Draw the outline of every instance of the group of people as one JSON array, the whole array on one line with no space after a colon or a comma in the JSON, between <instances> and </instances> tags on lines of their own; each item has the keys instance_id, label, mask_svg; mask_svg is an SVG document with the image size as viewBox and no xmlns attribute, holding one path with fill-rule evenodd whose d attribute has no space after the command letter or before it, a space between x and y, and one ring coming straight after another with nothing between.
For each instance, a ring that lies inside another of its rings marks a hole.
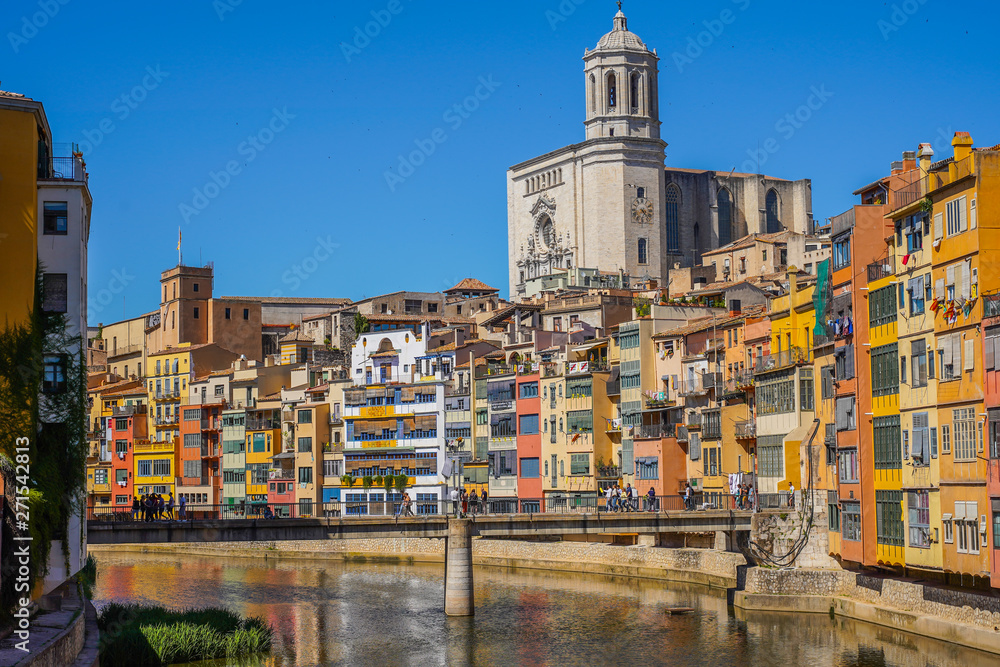
<instances>
[{"instance_id":1,"label":"group of people","mask_svg":"<svg viewBox=\"0 0 1000 667\"><path fill-rule=\"evenodd\" d=\"M626 512L639 511L639 504L640 494L637 487L632 487L631 484L626 484L625 488L620 487L616 482L606 489L599 489L599 493L604 495L606 502L606 510L612 512ZM651 487L647 493L642 495L643 503L643 511L656 511L657 507L655 489Z\"/></svg>"},{"instance_id":2,"label":"group of people","mask_svg":"<svg viewBox=\"0 0 1000 667\"><path fill-rule=\"evenodd\" d=\"M167 520L174 520L174 512L175 502L172 494L168 493L166 498L159 493L141 494L141 497L133 497L132 506L132 520L147 522ZM186 517L186 499L182 494L179 506L179 518L183 521Z\"/></svg>"},{"instance_id":3,"label":"group of people","mask_svg":"<svg viewBox=\"0 0 1000 667\"><path fill-rule=\"evenodd\" d=\"M744 484L739 484L734 495L735 499L736 508L740 510L750 510L754 508L755 496L755 490L751 484L746 483Z\"/></svg>"},{"instance_id":4,"label":"group of people","mask_svg":"<svg viewBox=\"0 0 1000 667\"><path fill-rule=\"evenodd\" d=\"M412 500L407 492L404 492L400 503L395 514L397 516L414 516L412 509Z\"/></svg>"},{"instance_id":5,"label":"group of people","mask_svg":"<svg viewBox=\"0 0 1000 667\"><path fill-rule=\"evenodd\" d=\"M450 498L455 516L460 517L468 515L470 512L475 515L482 513L488 513L488 495L487 490L483 487L481 495L474 489L471 494L465 489L460 490L456 488L450 492Z\"/></svg>"}]
</instances>

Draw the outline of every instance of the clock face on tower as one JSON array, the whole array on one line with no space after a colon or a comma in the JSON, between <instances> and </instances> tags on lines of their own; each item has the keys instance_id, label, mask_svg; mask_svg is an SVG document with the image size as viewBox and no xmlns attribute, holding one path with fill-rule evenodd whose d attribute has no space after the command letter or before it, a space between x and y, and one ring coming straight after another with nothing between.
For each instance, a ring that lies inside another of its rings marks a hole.
<instances>
[{"instance_id":1,"label":"clock face on tower","mask_svg":"<svg viewBox=\"0 0 1000 667\"><path fill-rule=\"evenodd\" d=\"M653 218L654 209L652 201L645 198L637 198L633 201L632 208L632 217L634 222L642 224L648 224L652 222Z\"/></svg>"}]
</instances>

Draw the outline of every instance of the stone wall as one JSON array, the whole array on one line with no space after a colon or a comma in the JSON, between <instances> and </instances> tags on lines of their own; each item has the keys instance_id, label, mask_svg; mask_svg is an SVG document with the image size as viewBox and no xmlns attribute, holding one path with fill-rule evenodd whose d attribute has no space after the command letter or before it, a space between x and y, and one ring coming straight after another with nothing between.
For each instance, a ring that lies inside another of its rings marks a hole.
<instances>
[{"instance_id":1,"label":"stone wall","mask_svg":"<svg viewBox=\"0 0 1000 667\"><path fill-rule=\"evenodd\" d=\"M803 524L808 520L807 515L798 509L790 509L780 512L768 511L755 514L752 521L752 537L760 548L772 554L781 555L788 553L797 539L801 536ZM827 512L825 497L821 499L817 494L815 498L813 521L805 547L792 564L796 567L840 569L839 563L829 555Z\"/></svg>"},{"instance_id":2,"label":"stone wall","mask_svg":"<svg viewBox=\"0 0 1000 667\"><path fill-rule=\"evenodd\" d=\"M738 567L747 563L741 554L699 549L670 549L641 546L622 546L599 543L559 542L534 542L507 540L474 539L473 544L473 562L478 565L545 569L598 574L608 574L689 582L727 588L735 586ZM356 561L423 562L444 562L444 539L394 538L390 539L357 539L333 541L303 541L174 545L120 545L91 548L96 552L186 553L196 555L225 555L229 557L327 559Z\"/></svg>"}]
</instances>

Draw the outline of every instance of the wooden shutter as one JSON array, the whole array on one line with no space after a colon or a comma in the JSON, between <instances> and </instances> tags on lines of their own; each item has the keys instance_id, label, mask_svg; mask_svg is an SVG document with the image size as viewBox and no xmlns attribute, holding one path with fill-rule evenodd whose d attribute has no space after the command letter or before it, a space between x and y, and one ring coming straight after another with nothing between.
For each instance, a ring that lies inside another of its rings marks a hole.
<instances>
[{"instance_id":1,"label":"wooden shutter","mask_svg":"<svg viewBox=\"0 0 1000 667\"><path fill-rule=\"evenodd\" d=\"M984 352L985 370L994 370L995 366L995 346L997 338L996 335L996 329L992 330L987 330L986 337L984 341Z\"/></svg>"},{"instance_id":2,"label":"wooden shutter","mask_svg":"<svg viewBox=\"0 0 1000 667\"><path fill-rule=\"evenodd\" d=\"M974 370L975 364L975 339L969 339L964 341L964 360L963 371L970 371Z\"/></svg>"},{"instance_id":3,"label":"wooden shutter","mask_svg":"<svg viewBox=\"0 0 1000 667\"><path fill-rule=\"evenodd\" d=\"M929 430L930 450L930 454L931 458L937 458L938 454L938 431L937 427L931 427Z\"/></svg>"},{"instance_id":4,"label":"wooden shutter","mask_svg":"<svg viewBox=\"0 0 1000 667\"><path fill-rule=\"evenodd\" d=\"M946 294L945 289L945 281L942 277L942 279L938 279L935 283L935 290L934 297L940 301L944 299Z\"/></svg>"},{"instance_id":5,"label":"wooden shutter","mask_svg":"<svg viewBox=\"0 0 1000 667\"><path fill-rule=\"evenodd\" d=\"M973 198L970 203L970 209L969 220L971 229L977 229L977 200Z\"/></svg>"},{"instance_id":6,"label":"wooden shutter","mask_svg":"<svg viewBox=\"0 0 1000 667\"><path fill-rule=\"evenodd\" d=\"M956 264L951 266L947 267L946 274L946 286L955 286L955 274Z\"/></svg>"},{"instance_id":7,"label":"wooden shutter","mask_svg":"<svg viewBox=\"0 0 1000 667\"><path fill-rule=\"evenodd\" d=\"M971 280L972 266L971 259L966 259L961 268L961 294L962 298L967 299L971 298Z\"/></svg>"},{"instance_id":8,"label":"wooden shutter","mask_svg":"<svg viewBox=\"0 0 1000 667\"><path fill-rule=\"evenodd\" d=\"M943 239L944 235L944 217L943 213L937 213L934 217L934 237L935 241Z\"/></svg>"},{"instance_id":9,"label":"wooden shutter","mask_svg":"<svg viewBox=\"0 0 1000 667\"><path fill-rule=\"evenodd\" d=\"M958 209L959 231L963 232L968 230L967 203L967 197L963 196L958 199L956 203Z\"/></svg>"}]
</instances>

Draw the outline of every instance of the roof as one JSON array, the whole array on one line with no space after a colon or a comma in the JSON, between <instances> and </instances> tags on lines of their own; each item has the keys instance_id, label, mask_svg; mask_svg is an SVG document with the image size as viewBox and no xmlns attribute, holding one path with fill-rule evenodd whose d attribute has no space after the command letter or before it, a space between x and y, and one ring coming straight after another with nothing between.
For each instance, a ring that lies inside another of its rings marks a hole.
<instances>
[{"instance_id":1,"label":"roof","mask_svg":"<svg viewBox=\"0 0 1000 667\"><path fill-rule=\"evenodd\" d=\"M769 181L782 182L789 182L788 179L779 178L762 174L753 174L742 172L722 172L714 170L690 168L666 167L665 172L672 172L698 174L713 173L717 175L723 174L725 178L745 178L758 177Z\"/></svg>"},{"instance_id":2,"label":"roof","mask_svg":"<svg viewBox=\"0 0 1000 667\"><path fill-rule=\"evenodd\" d=\"M615 26L613 30L602 37L597 44L596 50L631 50L635 51L648 52L649 50L640 37L627 29L627 19L624 13L620 9L614 18Z\"/></svg>"},{"instance_id":3,"label":"roof","mask_svg":"<svg viewBox=\"0 0 1000 667\"><path fill-rule=\"evenodd\" d=\"M314 387L306 390L306 393L319 393L324 392L329 389L330 385L329 383L324 383Z\"/></svg>"},{"instance_id":4,"label":"roof","mask_svg":"<svg viewBox=\"0 0 1000 667\"><path fill-rule=\"evenodd\" d=\"M278 343L295 342L306 342L312 343L316 342L312 338L302 334L300 329L296 329L279 339Z\"/></svg>"},{"instance_id":5,"label":"roof","mask_svg":"<svg viewBox=\"0 0 1000 667\"><path fill-rule=\"evenodd\" d=\"M540 312L544 310L544 305L540 304L533 304L521 303L512 305L497 311L489 318L482 322L480 326L495 326L509 319L518 309L523 313L530 312Z\"/></svg>"},{"instance_id":6,"label":"roof","mask_svg":"<svg viewBox=\"0 0 1000 667\"><path fill-rule=\"evenodd\" d=\"M650 338L654 340L660 340L682 336L700 332L715 327L725 327L734 323L740 322L747 317L743 314L738 315L728 316L720 318L705 317L687 323L676 328L655 334Z\"/></svg>"},{"instance_id":7,"label":"roof","mask_svg":"<svg viewBox=\"0 0 1000 667\"><path fill-rule=\"evenodd\" d=\"M454 292L476 291L483 292L499 292L499 289L493 288L474 278L466 278L453 287L444 291L445 295Z\"/></svg>"},{"instance_id":8,"label":"roof","mask_svg":"<svg viewBox=\"0 0 1000 667\"><path fill-rule=\"evenodd\" d=\"M369 355L369 358L390 358L399 356L399 352L395 350L388 350L390 351L378 352Z\"/></svg>"},{"instance_id":9,"label":"roof","mask_svg":"<svg viewBox=\"0 0 1000 667\"><path fill-rule=\"evenodd\" d=\"M763 234L757 233L746 236L714 250L703 252L702 256L709 256L726 253L751 247L759 242L772 244L776 244L782 242L787 242L789 232L779 232Z\"/></svg>"},{"instance_id":10,"label":"roof","mask_svg":"<svg viewBox=\"0 0 1000 667\"><path fill-rule=\"evenodd\" d=\"M883 185L888 179L888 177L882 177L856 190L851 194L855 195L859 195L864 192L867 191L876 186Z\"/></svg>"},{"instance_id":11,"label":"roof","mask_svg":"<svg viewBox=\"0 0 1000 667\"><path fill-rule=\"evenodd\" d=\"M218 297L220 301L253 302L258 302L264 304L286 304L309 305L336 305L340 306L352 303L352 300L347 298L295 298L273 297L255 297L233 296Z\"/></svg>"}]
</instances>

